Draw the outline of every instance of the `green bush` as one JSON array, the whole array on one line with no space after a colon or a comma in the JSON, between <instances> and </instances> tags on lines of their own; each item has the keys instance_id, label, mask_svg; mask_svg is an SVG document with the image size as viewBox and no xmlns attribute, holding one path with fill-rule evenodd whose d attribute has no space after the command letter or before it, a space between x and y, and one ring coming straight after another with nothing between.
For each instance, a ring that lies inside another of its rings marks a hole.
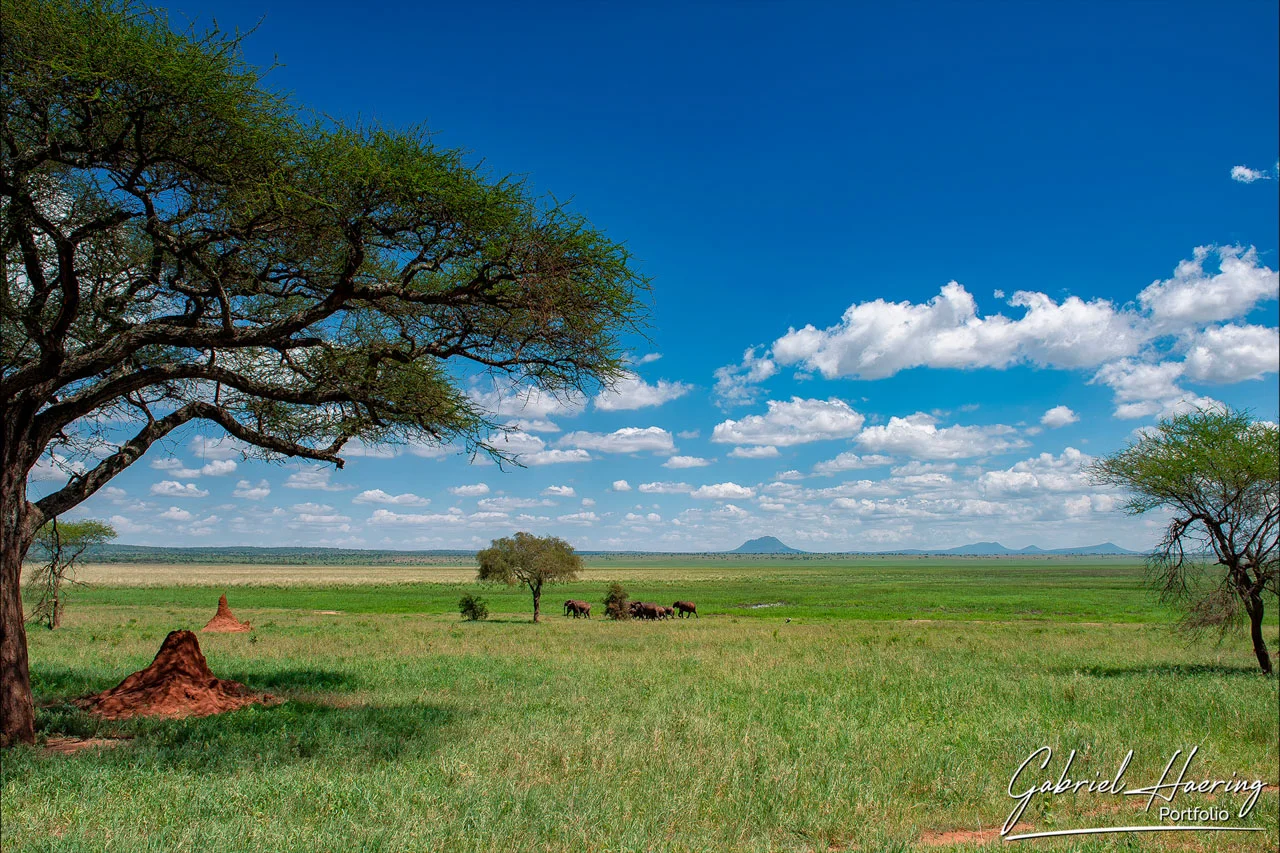
<instances>
[{"instance_id":1,"label":"green bush","mask_svg":"<svg viewBox=\"0 0 1280 853\"><path fill-rule=\"evenodd\" d=\"M614 581L609 586L604 600L606 617L617 620L626 620L630 618L628 595L620 583Z\"/></svg>"},{"instance_id":2,"label":"green bush","mask_svg":"<svg viewBox=\"0 0 1280 853\"><path fill-rule=\"evenodd\" d=\"M481 598L470 594L466 594L460 598L458 603L459 611L465 620L472 621L481 621L487 619L489 614L486 602Z\"/></svg>"}]
</instances>

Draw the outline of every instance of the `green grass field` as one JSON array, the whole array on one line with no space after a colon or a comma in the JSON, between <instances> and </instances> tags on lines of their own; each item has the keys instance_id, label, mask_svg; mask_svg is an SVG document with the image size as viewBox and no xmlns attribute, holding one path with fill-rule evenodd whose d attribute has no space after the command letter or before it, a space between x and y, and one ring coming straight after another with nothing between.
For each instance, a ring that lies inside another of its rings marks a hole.
<instances>
[{"instance_id":1,"label":"green grass field","mask_svg":"<svg viewBox=\"0 0 1280 853\"><path fill-rule=\"evenodd\" d=\"M962 838L944 833L997 830L1015 804L1006 789L1017 766L1041 745L1055 748L1054 763L1022 778L1053 781L1072 748L1076 778L1113 775L1128 749L1136 752L1125 778L1132 787L1156 783L1174 750L1200 748L1187 778L1261 778L1269 784L1251 815L1226 824L1262 826L1258 833L1155 833L1018 842L1026 850L1275 850L1279 842L1280 698L1276 679L1260 677L1244 638L1190 645L1167 630L1173 616L1142 591L1140 563L1111 559L689 559L686 564L634 558L593 561L583 582L549 589L543 625L530 625L528 592L470 585L464 565L416 567L410 584L399 567L340 567L360 583L307 567L101 566L83 573L96 584L75 591L63 630L29 630L40 734L132 738L119 747L62 755L25 747L4 755L0 845L6 851L45 850L566 850L912 850ZM169 629L201 627L224 589L253 634L200 636L214 673L281 696L285 703L202 719L103 723L74 710L65 700L111 686L148 663ZM1022 819L1033 830L1163 823L1141 798L1083 793L1037 799ZM607 579L620 578L635 599L696 599L704 618L654 624L566 620L558 606L568 596L600 602ZM486 623L462 623L454 607L464 589L486 597L495 616ZM1239 806L1240 796L1178 795L1175 806ZM1277 646L1274 599L1266 636Z\"/></svg>"}]
</instances>

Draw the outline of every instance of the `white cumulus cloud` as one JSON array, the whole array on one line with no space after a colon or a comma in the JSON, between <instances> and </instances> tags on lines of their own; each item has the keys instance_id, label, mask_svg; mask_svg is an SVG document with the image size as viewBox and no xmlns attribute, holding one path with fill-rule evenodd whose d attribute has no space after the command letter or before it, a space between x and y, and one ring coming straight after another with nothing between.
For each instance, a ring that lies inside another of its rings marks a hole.
<instances>
[{"instance_id":1,"label":"white cumulus cloud","mask_svg":"<svg viewBox=\"0 0 1280 853\"><path fill-rule=\"evenodd\" d=\"M1231 170L1230 175L1233 180L1242 183L1251 183L1262 180L1270 180L1272 177L1268 171L1262 170L1256 170L1243 165L1236 165Z\"/></svg>"},{"instance_id":2,"label":"white cumulus cloud","mask_svg":"<svg viewBox=\"0 0 1280 853\"><path fill-rule=\"evenodd\" d=\"M201 498L207 496L210 492L199 488L193 483L184 484L177 481L167 480L153 484L150 488L150 494L160 496L179 498Z\"/></svg>"},{"instance_id":3,"label":"white cumulus cloud","mask_svg":"<svg viewBox=\"0 0 1280 853\"><path fill-rule=\"evenodd\" d=\"M397 495L392 495L380 489L373 489L364 491L352 499L353 503L368 504L381 504L399 506L425 506L429 504L430 500L412 493L404 493Z\"/></svg>"},{"instance_id":4,"label":"white cumulus cloud","mask_svg":"<svg viewBox=\"0 0 1280 853\"><path fill-rule=\"evenodd\" d=\"M1228 325L1208 327L1193 337L1185 358L1185 374L1193 380L1215 383L1233 383L1262 377L1280 370L1280 330L1254 325Z\"/></svg>"},{"instance_id":5,"label":"white cumulus cloud","mask_svg":"<svg viewBox=\"0 0 1280 853\"><path fill-rule=\"evenodd\" d=\"M566 394L558 395L534 386L520 385L504 379L497 379L488 388L471 391L470 397L479 407L492 414L494 420L506 423L525 431L536 432L556 432L561 428L552 421L551 417L573 417L585 409L586 399L579 394Z\"/></svg>"},{"instance_id":6,"label":"white cumulus cloud","mask_svg":"<svg viewBox=\"0 0 1280 853\"><path fill-rule=\"evenodd\" d=\"M660 380L655 384L648 384L636 374L628 372L617 383L613 388L602 391L595 397L595 408L606 411L631 410L660 405L683 396L692 390L692 386L685 383Z\"/></svg>"},{"instance_id":7,"label":"white cumulus cloud","mask_svg":"<svg viewBox=\"0 0 1280 853\"><path fill-rule=\"evenodd\" d=\"M727 420L715 426L711 441L721 443L757 445L788 446L816 441L851 437L857 434L865 421L864 416L851 408L846 402L833 398L823 400L794 397L789 401L767 401L767 414L747 416L739 420Z\"/></svg>"},{"instance_id":8,"label":"white cumulus cloud","mask_svg":"<svg viewBox=\"0 0 1280 853\"><path fill-rule=\"evenodd\" d=\"M641 493L660 494L674 494L687 493L691 492L693 488L690 484L681 482L651 482L642 484L637 488Z\"/></svg>"},{"instance_id":9,"label":"white cumulus cloud","mask_svg":"<svg viewBox=\"0 0 1280 853\"><path fill-rule=\"evenodd\" d=\"M741 364L722 367L715 371L716 384L714 389L717 399L724 405L749 402L754 398L756 391L754 387L777 373L777 364L767 356L757 356L755 347L745 350Z\"/></svg>"},{"instance_id":10,"label":"white cumulus cloud","mask_svg":"<svg viewBox=\"0 0 1280 853\"><path fill-rule=\"evenodd\" d=\"M1280 279L1277 272L1259 264L1256 249L1236 246L1216 247L1201 246L1196 248L1192 259L1182 261L1176 268L1172 278L1152 283L1138 294L1138 301L1150 314L1157 329L1173 331L1243 316L1261 301L1276 299L1280 292ZM1205 271L1205 261L1212 255L1217 255L1217 272Z\"/></svg>"},{"instance_id":11,"label":"white cumulus cloud","mask_svg":"<svg viewBox=\"0 0 1280 853\"><path fill-rule=\"evenodd\" d=\"M1040 423L1044 426L1050 428L1060 428L1075 423L1079 421L1079 416L1071 409L1064 405L1059 405L1047 410L1040 419Z\"/></svg>"},{"instance_id":12,"label":"white cumulus cloud","mask_svg":"<svg viewBox=\"0 0 1280 853\"><path fill-rule=\"evenodd\" d=\"M938 368L1003 368L1022 362L1061 367L1091 366L1136 352L1144 339L1135 327L1136 317L1117 310L1109 300L1085 301L1073 296L1059 303L1042 293L1018 290L1009 301L1010 306L1025 309L1022 318L1012 319L1000 313L979 317L975 299L962 285L951 281L929 303L890 302L880 299L850 306L838 324L821 330L811 325L792 330L774 343L771 353L780 365L800 365L828 377L885 378L907 368L923 366Z\"/></svg>"},{"instance_id":13,"label":"white cumulus cloud","mask_svg":"<svg viewBox=\"0 0 1280 853\"><path fill-rule=\"evenodd\" d=\"M462 497L472 497L486 495L490 492L490 487L485 483L478 483L453 487L448 490L453 494Z\"/></svg>"},{"instance_id":14,"label":"white cumulus cloud","mask_svg":"<svg viewBox=\"0 0 1280 853\"><path fill-rule=\"evenodd\" d=\"M331 470L326 468L306 468L290 475L283 485L287 488L329 491L341 491L350 487L330 482Z\"/></svg>"},{"instance_id":15,"label":"white cumulus cloud","mask_svg":"<svg viewBox=\"0 0 1280 853\"><path fill-rule=\"evenodd\" d=\"M740 446L733 448L728 455L735 458L744 458L757 459L776 458L780 456L780 453L776 447L771 445L761 445L757 446Z\"/></svg>"},{"instance_id":16,"label":"white cumulus cloud","mask_svg":"<svg viewBox=\"0 0 1280 853\"><path fill-rule=\"evenodd\" d=\"M719 500L751 498L755 495L754 489L730 482L702 486L692 491L690 496L699 499L714 499Z\"/></svg>"},{"instance_id":17,"label":"white cumulus cloud","mask_svg":"<svg viewBox=\"0 0 1280 853\"><path fill-rule=\"evenodd\" d=\"M634 427L625 427L608 434L582 431L570 433L560 440L559 444L584 450L594 450L608 453L671 452L675 450L673 437L667 430L654 426L644 428Z\"/></svg>"},{"instance_id":18,"label":"white cumulus cloud","mask_svg":"<svg viewBox=\"0 0 1280 853\"><path fill-rule=\"evenodd\" d=\"M589 462L593 459L586 450L580 449L567 450L561 449L549 449L532 453L521 456L519 461L525 465L534 466L563 463L576 463Z\"/></svg>"},{"instance_id":19,"label":"white cumulus cloud","mask_svg":"<svg viewBox=\"0 0 1280 853\"><path fill-rule=\"evenodd\" d=\"M590 525L595 523L600 520L596 513L592 511L581 512L557 516L557 520L564 523Z\"/></svg>"},{"instance_id":20,"label":"white cumulus cloud","mask_svg":"<svg viewBox=\"0 0 1280 853\"><path fill-rule=\"evenodd\" d=\"M712 464L712 460L694 456L678 455L670 457L667 461L663 463L662 467L673 469L704 467Z\"/></svg>"},{"instance_id":21,"label":"white cumulus cloud","mask_svg":"<svg viewBox=\"0 0 1280 853\"><path fill-rule=\"evenodd\" d=\"M256 485L247 479L243 479L238 482L236 487L232 493L234 497L250 500L260 500L270 495L271 491L268 481L264 479L260 480Z\"/></svg>"},{"instance_id":22,"label":"white cumulus cloud","mask_svg":"<svg viewBox=\"0 0 1280 853\"><path fill-rule=\"evenodd\" d=\"M872 451L921 459L955 459L991 455L1026 446L1026 442L1017 437L1014 428L1004 425L938 427L933 417L922 412L906 417L892 417L888 424L869 427L859 434L856 442Z\"/></svg>"},{"instance_id":23,"label":"white cumulus cloud","mask_svg":"<svg viewBox=\"0 0 1280 853\"><path fill-rule=\"evenodd\" d=\"M839 453L834 459L817 463L813 469L813 473L821 475L829 475L845 471L887 466L894 460L890 456L874 454L859 455L850 451Z\"/></svg>"}]
</instances>

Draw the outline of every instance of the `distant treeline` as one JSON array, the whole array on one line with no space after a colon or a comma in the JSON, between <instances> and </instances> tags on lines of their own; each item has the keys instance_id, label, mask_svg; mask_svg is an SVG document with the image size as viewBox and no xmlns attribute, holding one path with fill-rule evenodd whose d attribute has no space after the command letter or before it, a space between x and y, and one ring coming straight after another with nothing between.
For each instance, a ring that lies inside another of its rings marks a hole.
<instances>
[{"instance_id":1,"label":"distant treeline","mask_svg":"<svg viewBox=\"0 0 1280 853\"><path fill-rule=\"evenodd\" d=\"M96 563L233 564L310 565L430 565L474 559L476 552L465 550L400 551L302 547L261 547L239 546L209 547L159 547L110 544L89 549L81 560Z\"/></svg>"},{"instance_id":2,"label":"distant treeline","mask_svg":"<svg viewBox=\"0 0 1280 853\"><path fill-rule=\"evenodd\" d=\"M205 547L166 547L108 544L87 549L82 561L92 563L318 565L448 565L475 560L475 550L451 549L413 551L382 549L353 549L310 547L262 547L240 546ZM988 558L995 556L1029 558L1068 555L1112 555L1116 553L1087 549L1075 551L1064 549L1056 552L1010 552L1000 555L985 555L911 551L870 553L866 552L773 554L746 554L718 552L655 552L579 551L582 556L598 562L675 558L728 563L817 562L824 563L839 559L944 556L952 558ZM45 556L34 546L27 559L37 561Z\"/></svg>"}]
</instances>

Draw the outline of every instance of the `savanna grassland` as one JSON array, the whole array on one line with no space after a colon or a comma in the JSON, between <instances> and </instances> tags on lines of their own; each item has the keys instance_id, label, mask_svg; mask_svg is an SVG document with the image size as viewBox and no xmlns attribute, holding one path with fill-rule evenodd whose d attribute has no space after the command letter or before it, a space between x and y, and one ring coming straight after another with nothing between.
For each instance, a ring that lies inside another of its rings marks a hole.
<instances>
[{"instance_id":1,"label":"savanna grassland","mask_svg":"<svg viewBox=\"0 0 1280 853\"><path fill-rule=\"evenodd\" d=\"M582 582L551 588L544 601L545 624L531 625L528 591L476 586L468 565L327 567L108 565L87 568L60 630L29 629L40 735L129 738L118 746L63 755L26 747L3 755L3 850L552 850L910 850L947 842L1003 844L994 835L1016 803L1006 792L1017 766L1042 745L1055 749L1049 769L1025 772L1022 788L1056 777L1074 748L1073 778L1111 777L1130 748L1135 754L1124 778L1132 788L1155 783L1176 749L1200 748L1186 778L1264 778L1269 784L1250 816L1227 824L1262 826L1260 833L1153 833L1017 842L1027 847L1061 850L1274 850L1279 842L1280 700L1276 679L1259 676L1246 640L1189 644L1167 629L1173 617L1142 589L1142 564L1113 558L593 558ZM201 720L103 722L76 711L67 699L111 686L149 662L168 630L203 626L223 590L253 633L199 637L213 671L287 700ZM1142 798L1083 793L1034 799L1022 819L1028 830L1164 823ZM696 599L703 618L655 623L570 620L560 615L560 602L572 596L598 603L612 578L640 600ZM455 605L464 590L485 596L494 617L483 623L461 623ZM1179 795L1174 805L1238 808L1241 796ZM1274 599L1266 635L1277 644Z\"/></svg>"}]
</instances>

